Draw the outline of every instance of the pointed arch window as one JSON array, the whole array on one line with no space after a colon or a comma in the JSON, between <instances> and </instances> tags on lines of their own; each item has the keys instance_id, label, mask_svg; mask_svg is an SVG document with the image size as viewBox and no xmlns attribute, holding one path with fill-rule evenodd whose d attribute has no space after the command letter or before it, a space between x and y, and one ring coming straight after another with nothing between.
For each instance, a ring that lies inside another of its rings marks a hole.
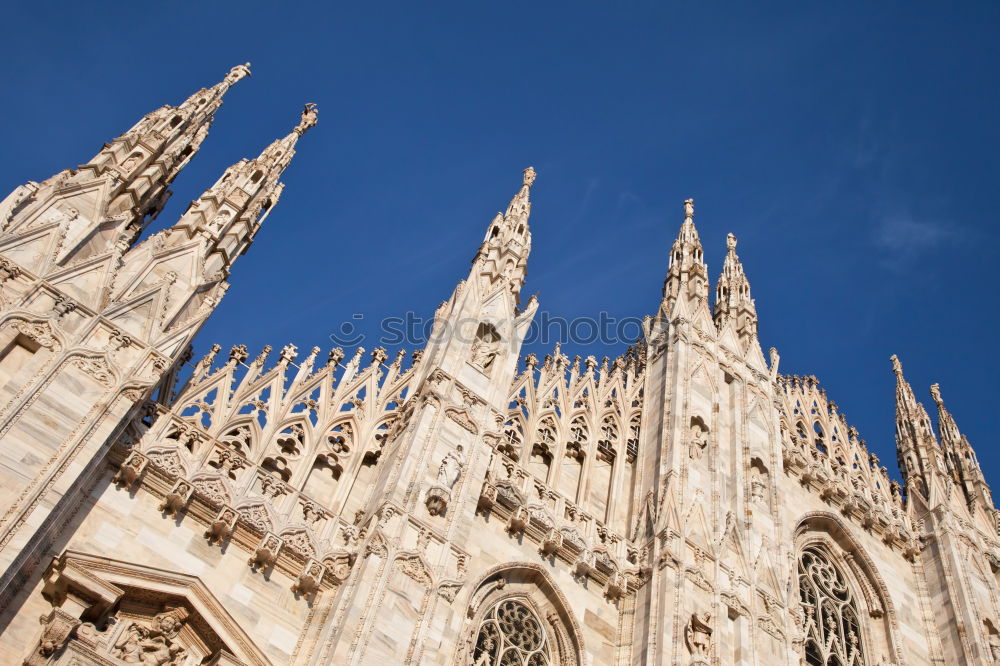
<instances>
[{"instance_id":1,"label":"pointed arch window","mask_svg":"<svg viewBox=\"0 0 1000 666\"><path fill-rule=\"evenodd\" d=\"M804 663L813 666L865 666L864 653L857 604L845 577L822 549L812 546L803 550L798 562L798 575L800 599L804 616Z\"/></svg>"},{"instance_id":2,"label":"pointed arch window","mask_svg":"<svg viewBox=\"0 0 1000 666\"><path fill-rule=\"evenodd\" d=\"M472 662L473 666L551 666L546 635L541 622L531 608L517 599L505 599L494 605L485 615L480 625L473 654Z\"/></svg>"}]
</instances>

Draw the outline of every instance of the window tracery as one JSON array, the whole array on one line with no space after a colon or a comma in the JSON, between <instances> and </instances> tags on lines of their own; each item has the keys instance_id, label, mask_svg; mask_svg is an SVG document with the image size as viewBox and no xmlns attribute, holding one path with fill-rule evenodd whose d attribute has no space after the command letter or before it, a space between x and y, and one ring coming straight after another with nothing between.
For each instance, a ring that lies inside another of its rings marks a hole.
<instances>
[{"instance_id":1,"label":"window tracery","mask_svg":"<svg viewBox=\"0 0 1000 666\"><path fill-rule=\"evenodd\" d=\"M515 599L505 599L494 605L485 615L480 625L472 658L472 666L551 666L549 651L545 631L539 619L527 605Z\"/></svg>"},{"instance_id":2,"label":"window tracery","mask_svg":"<svg viewBox=\"0 0 1000 666\"><path fill-rule=\"evenodd\" d=\"M799 592L804 616L804 663L813 666L866 666L857 604L843 574L830 560L822 550L816 547L806 547L800 556L798 567Z\"/></svg>"}]
</instances>

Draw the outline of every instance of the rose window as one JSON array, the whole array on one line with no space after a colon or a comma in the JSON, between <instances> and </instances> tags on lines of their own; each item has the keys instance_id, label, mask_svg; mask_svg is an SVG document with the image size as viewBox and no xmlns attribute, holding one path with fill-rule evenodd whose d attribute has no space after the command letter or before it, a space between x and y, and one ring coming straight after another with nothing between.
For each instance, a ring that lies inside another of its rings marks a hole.
<instances>
[{"instance_id":1,"label":"rose window","mask_svg":"<svg viewBox=\"0 0 1000 666\"><path fill-rule=\"evenodd\" d=\"M541 624L534 612L522 602L508 599L498 603L490 609L481 623L472 657L472 666L550 666L545 633Z\"/></svg>"}]
</instances>

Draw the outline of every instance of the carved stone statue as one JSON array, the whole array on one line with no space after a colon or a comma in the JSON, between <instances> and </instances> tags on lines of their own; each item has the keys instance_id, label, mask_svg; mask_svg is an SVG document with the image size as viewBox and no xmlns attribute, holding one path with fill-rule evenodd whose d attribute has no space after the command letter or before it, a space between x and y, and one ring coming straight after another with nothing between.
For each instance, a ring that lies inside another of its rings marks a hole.
<instances>
[{"instance_id":1,"label":"carved stone statue","mask_svg":"<svg viewBox=\"0 0 1000 666\"><path fill-rule=\"evenodd\" d=\"M454 451L449 451L442 460L438 474L437 482L448 489L452 489L460 478L463 459L463 448L460 444Z\"/></svg>"},{"instance_id":2,"label":"carved stone statue","mask_svg":"<svg viewBox=\"0 0 1000 666\"><path fill-rule=\"evenodd\" d=\"M1000 663L1000 635L994 632L990 632L988 640L989 644L990 657L994 663Z\"/></svg>"},{"instance_id":3,"label":"carved stone statue","mask_svg":"<svg viewBox=\"0 0 1000 666\"><path fill-rule=\"evenodd\" d=\"M756 467L752 467L750 473L750 496L751 502L765 502L767 487L767 483L766 474Z\"/></svg>"},{"instance_id":4,"label":"carved stone statue","mask_svg":"<svg viewBox=\"0 0 1000 666\"><path fill-rule=\"evenodd\" d=\"M535 181L536 177L536 173L532 166L528 166L523 172L523 184L526 186L531 187Z\"/></svg>"},{"instance_id":5,"label":"carved stone statue","mask_svg":"<svg viewBox=\"0 0 1000 666\"><path fill-rule=\"evenodd\" d=\"M690 450L689 454L692 459L700 459L707 444L707 432L698 423L692 423L690 430Z\"/></svg>"},{"instance_id":6,"label":"carved stone statue","mask_svg":"<svg viewBox=\"0 0 1000 666\"><path fill-rule=\"evenodd\" d=\"M250 68L250 64L249 62L242 65L237 65L231 69L227 76L227 79L231 85L242 79L251 75Z\"/></svg>"},{"instance_id":7,"label":"carved stone statue","mask_svg":"<svg viewBox=\"0 0 1000 666\"><path fill-rule=\"evenodd\" d=\"M707 659L696 659L691 663L706 663L711 647L711 637L713 632L711 612L693 613L685 629L685 639L687 646L693 657Z\"/></svg>"},{"instance_id":8,"label":"carved stone statue","mask_svg":"<svg viewBox=\"0 0 1000 666\"><path fill-rule=\"evenodd\" d=\"M126 663L148 666L174 666L183 663L185 656L184 648L174 641L188 615L187 611L182 608L173 608L156 615L151 622L149 628L134 621L123 633L112 649L112 656Z\"/></svg>"},{"instance_id":9,"label":"carved stone statue","mask_svg":"<svg viewBox=\"0 0 1000 666\"><path fill-rule=\"evenodd\" d=\"M490 638L486 638L483 643L483 650L479 658L474 662L473 666L494 666L491 657L491 653L494 648L494 641Z\"/></svg>"},{"instance_id":10,"label":"carved stone statue","mask_svg":"<svg viewBox=\"0 0 1000 666\"><path fill-rule=\"evenodd\" d=\"M500 351L500 340L480 338L473 344L470 362L485 371L489 371L492 367L494 362Z\"/></svg>"},{"instance_id":11,"label":"carved stone statue","mask_svg":"<svg viewBox=\"0 0 1000 666\"><path fill-rule=\"evenodd\" d=\"M307 103L303 109L300 122L293 130L300 135L304 134L308 129L316 125L318 118L318 106L314 103Z\"/></svg>"}]
</instances>

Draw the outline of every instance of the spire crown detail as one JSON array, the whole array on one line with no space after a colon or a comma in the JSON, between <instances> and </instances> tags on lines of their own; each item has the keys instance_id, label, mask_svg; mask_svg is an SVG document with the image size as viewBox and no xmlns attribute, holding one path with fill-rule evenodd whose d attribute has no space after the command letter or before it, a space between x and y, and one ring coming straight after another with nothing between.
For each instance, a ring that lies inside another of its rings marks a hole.
<instances>
[{"instance_id":1,"label":"spire crown detail","mask_svg":"<svg viewBox=\"0 0 1000 666\"><path fill-rule=\"evenodd\" d=\"M750 291L750 286L739 257L736 253L737 241L735 234L729 233L726 240L727 252L722 272L717 283L714 313L715 324L721 329L724 323L731 319L735 321L736 330L744 347L748 346L757 331L757 317L755 307Z\"/></svg>"},{"instance_id":2,"label":"spire crown detail","mask_svg":"<svg viewBox=\"0 0 1000 666\"><path fill-rule=\"evenodd\" d=\"M684 210L685 216L678 235L671 248L668 266L668 271L663 290L664 298L662 306L669 313L681 292L682 284L686 285L687 294L690 298L707 302L708 294L707 268L703 260L703 250L694 221L694 200L690 198L684 201Z\"/></svg>"},{"instance_id":3,"label":"spire crown detail","mask_svg":"<svg viewBox=\"0 0 1000 666\"><path fill-rule=\"evenodd\" d=\"M279 198L283 187L279 180L295 153L295 145L302 134L316 124L318 115L315 104L306 104L302 112L300 122L286 137L274 141L253 160L243 159L228 168L214 185L203 193L184 214L181 219L168 233L175 234L184 231L175 237L178 241L198 235L204 237L216 258L209 260L210 271L227 270L231 264L251 243L262 222Z\"/></svg>"},{"instance_id":4,"label":"spire crown detail","mask_svg":"<svg viewBox=\"0 0 1000 666\"><path fill-rule=\"evenodd\" d=\"M522 171L522 185L509 202L505 213L497 213L489 225L483 242L473 261L479 266L478 270L490 285L501 281L508 285L517 298L527 272L527 259L530 252L531 238L528 222L531 208L530 189L536 180L537 174L531 165Z\"/></svg>"}]
</instances>

